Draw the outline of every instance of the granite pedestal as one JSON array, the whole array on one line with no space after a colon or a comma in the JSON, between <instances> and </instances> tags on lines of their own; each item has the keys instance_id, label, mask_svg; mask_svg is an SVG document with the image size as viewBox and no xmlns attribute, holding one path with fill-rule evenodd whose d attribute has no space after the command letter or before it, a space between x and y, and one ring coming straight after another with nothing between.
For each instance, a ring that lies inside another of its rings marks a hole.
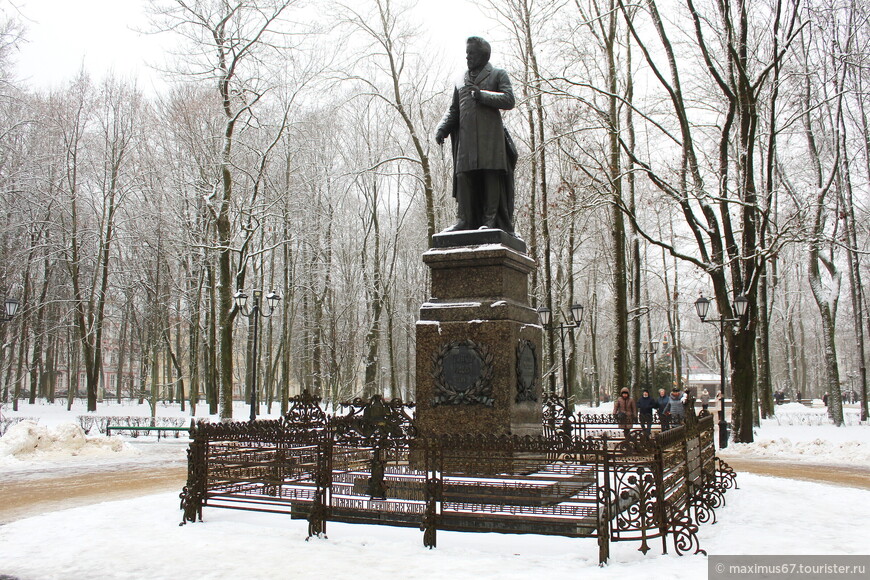
<instances>
[{"instance_id":1,"label":"granite pedestal","mask_svg":"<svg viewBox=\"0 0 870 580\"><path fill-rule=\"evenodd\" d=\"M541 433L541 370L542 332L535 310L529 306L528 277L536 265L526 254L524 242L498 229L435 235L432 248L422 256L430 270L430 299L421 307L416 329L416 424L423 435L477 432L500 435L537 435Z\"/></svg>"}]
</instances>

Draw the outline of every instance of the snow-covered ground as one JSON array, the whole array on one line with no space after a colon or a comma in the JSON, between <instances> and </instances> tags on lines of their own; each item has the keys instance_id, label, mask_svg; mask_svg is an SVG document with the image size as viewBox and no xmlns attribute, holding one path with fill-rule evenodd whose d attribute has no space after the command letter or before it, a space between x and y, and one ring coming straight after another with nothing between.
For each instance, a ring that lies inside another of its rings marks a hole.
<instances>
[{"instance_id":1,"label":"snow-covered ground","mask_svg":"<svg viewBox=\"0 0 870 580\"><path fill-rule=\"evenodd\" d=\"M78 423L60 423L50 427L27 420L11 426L0 440L0 480L7 482L16 482L89 473L158 467L181 466L186 465L186 450L189 439L164 439L157 443L156 438L141 438L137 439L85 435Z\"/></svg>"},{"instance_id":2,"label":"snow-covered ground","mask_svg":"<svg viewBox=\"0 0 870 580\"><path fill-rule=\"evenodd\" d=\"M27 579L105 578L110 579L246 578L421 579L528 579L579 577L595 579L644 578L698 579L707 577L707 559L702 556L676 556L669 543L669 555L662 555L659 539L646 556L637 551L640 542L612 543L610 565L597 568L597 540L528 535L477 534L438 532L438 548L429 551L422 546L422 533L417 529L328 523L327 539L306 540L307 523L284 516L205 508L204 522L179 527L178 494L166 493L128 500L103 503L28 518L0 527L0 573ZM868 552L863 527L870 517L870 491L743 474L739 474L739 489L727 493L725 507L717 511L718 524L701 526L699 541L709 554L860 554Z\"/></svg>"},{"instance_id":3,"label":"snow-covered ground","mask_svg":"<svg viewBox=\"0 0 870 580\"><path fill-rule=\"evenodd\" d=\"M106 417L151 417L151 408L147 403L139 405L134 401L124 401L120 404L114 400L108 400L98 403L98 410L93 413L86 412L86 401L76 398L70 411L66 411L66 401L51 403L39 401L32 405L24 401L19 401L19 411L13 411L10 404L3 405L0 412L4 418L28 418L36 420L41 424L51 426L67 422L77 422L77 416ZM189 405L183 412L178 404L158 402L155 417L191 418ZM249 415L248 407L244 402L236 401L233 408L235 420L246 420ZM209 415L207 404L199 404L196 408L196 419L220 420L216 415ZM272 406L272 412L268 413L265 405L261 406L260 418L276 418L280 416L280 403Z\"/></svg>"},{"instance_id":4,"label":"snow-covered ground","mask_svg":"<svg viewBox=\"0 0 870 580\"><path fill-rule=\"evenodd\" d=\"M854 405L845 408L846 426L834 427L827 415L827 409L822 406L809 408L798 403L790 403L775 407L775 418L762 420L762 426L755 431L755 441L749 444L731 443L728 447L717 452L721 457L759 458L824 465L870 466L870 425L860 423L859 409Z\"/></svg>"},{"instance_id":5,"label":"snow-covered ground","mask_svg":"<svg viewBox=\"0 0 870 580\"><path fill-rule=\"evenodd\" d=\"M49 404L41 401L33 405L19 401L19 411L13 412L10 405L2 407L2 416L7 419L25 419L8 427L7 431L0 439L0 473L3 481L18 481L71 475L97 471L112 471L130 468L163 467L185 465L188 440L183 432L179 438L171 436L158 441L156 436L144 436L136 438L100 435L95 428L88 435L83 431L77 417L88 415L84 401L76 401L71 411L67 411L65 403ZM100 404L98 412L90 416L150 416L150 406L127 403L106 402ZM186 417L177 406L159 404L158 417ZM197 413L198 418L208 418L209 415ZM201 410L207 411L207 407L202 405ZM244 409L240 404L239 413Z\"/></svg>"},{"instance_id":6,"label":"snow-covered ground","mask_svg":"<svg viewBox=\"0 0 870 580\"><path fill-rule=\"evenodd\" d=\"M87 413L85 401L77 400L69 412L64 401L52 404L42 401L32 405L20 401L17 413L8 404L1 409L3 418L26 420L8 427L7 434L0 438L0 472L3 480L20 480L30 478L41 478L84 473L90 471L109 471L132 468L186 465L186 451L189 440L184 432L173 433L159 440L156 435L133 437L126 435L107 437L98 433L95 427L85 435L80 426L78 416L99 417L148 417L152 414L149 405L132 402L118 403L114 401L99 403L97 413ZM181 411L178 405L158 403L156 417L190 418L190 413ZM238 401L234 409L234 416L240 420L248 417L248 406ZM199 405L195 418L219 421L218 417L209 415L207 405ZM279 418L281 406L275 405L271 414L263 414L261 418Z\"/></svg>"},{"instance_id":7,"label":"snow-covered ground","mask_svg":"<svg viewBox=\"0 0 870 580\"><path fill-rule=\"evenodd\" d=\"M312 576L334 578L545 578L568 573L596 579L632 577L706 578L708 560L700 556L677 557L669 544L669 555L662 555L660 539L645 557L637 551L639 542L612 543L610 565L598 569L596 540L526 535L439 533L437 550L423 549L421 532L415 529L328 523L328 539L305 540L308 524L284 516L205 508L204 522L180 527L179 494L172 492L46 513L0 526L0 573L23 579L80 578L303 578ZM701 526L698 538L709 554L867 554L862 524L870 519L870 491L739 473L737 490L726 493L726 506L717 510L718 524ZM10 428L10 438L0 438L0 481L17 481L132 466L176 466L184 463L186 440L170 439L88 436L73 428L81 407L68 414L63 405L23 405L17 414L4 407L4 417L38 417L39 423ZM870 427L854 422L836 429L824 419L824 410L788 404L777 408L777 419L764 421L753 444L731 444L721 455L841 465L870 465ZM97 414L109 416L149 415L148 405L103 405ZM157 411L159 416L185 416L176 408L167 405ZM246 407L240 404L235 416L246 418Z\"/></svg>"}]
</instances>

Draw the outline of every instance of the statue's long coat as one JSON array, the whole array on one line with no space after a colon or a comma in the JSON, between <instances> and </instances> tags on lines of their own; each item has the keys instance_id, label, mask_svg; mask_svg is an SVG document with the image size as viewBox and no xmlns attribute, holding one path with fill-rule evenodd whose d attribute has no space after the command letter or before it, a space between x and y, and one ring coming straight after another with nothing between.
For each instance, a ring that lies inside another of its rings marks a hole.
<instances>
[{"instance_id":1,"label":"statue's long coat","mask_svg":"<svg viewBox=\"0 0 870 580\"><path fill-rule=\"evenodd\" d=\"M451 105L439 126L438 133L450 134L454 152L454 173L476 170L501 170L511 174L516 160L516 150L510 151L512 145L502 123L501 110L510 110L515 106L515 99L507 72L487 63L473 82L467 70L461 82L456 83ZM470 88L475 83L481 90L480 100L476 101Z\"/></svg>"}]
</instances>

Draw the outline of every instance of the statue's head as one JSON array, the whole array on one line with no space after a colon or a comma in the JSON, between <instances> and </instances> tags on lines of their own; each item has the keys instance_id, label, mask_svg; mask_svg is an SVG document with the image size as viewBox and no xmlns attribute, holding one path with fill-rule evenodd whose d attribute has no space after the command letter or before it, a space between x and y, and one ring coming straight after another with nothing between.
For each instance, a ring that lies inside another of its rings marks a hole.
<instances>
[{"instance_id":1,"label":"statue's head","mask_svg":"<svg viewBox=\"0 0 870 580\"><path fill-rule=\"evenodd\" d=\"M480 37L472 36L467 39L466 54L466 59L469 70L474 70L482 68L489 61L491 53L491 46L486 40Z\"/></svg>"}]
</instances>

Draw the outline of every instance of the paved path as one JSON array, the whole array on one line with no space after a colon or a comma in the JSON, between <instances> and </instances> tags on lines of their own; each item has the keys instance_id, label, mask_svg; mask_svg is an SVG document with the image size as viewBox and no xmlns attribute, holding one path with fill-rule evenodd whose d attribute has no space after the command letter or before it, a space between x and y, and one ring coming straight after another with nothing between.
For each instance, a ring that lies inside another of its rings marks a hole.
<instances>
[{"instance_id":1,"label":"paved path","mask_svg":"<svg viewBox=\"0 0 870 580\"><path fill-rule=\"evenodd\" d=\"M0 525L13 521L42 513L97 503L171 491L180 492L186 480L186 467L154 467L132 467L121 470L94 471L70 476L49 477L5 483L0 487Z\"/></svg>"},{"instance_id":2,"label":"paved path","mask_svg":"<svg viewBox=\"0 0 870 580\"><path fill-rule=\"evenodd\" d=\"M870 467L817 465L802 463L790 463L780 460L739 458L735 457L723 457L723 460L737 472L746 472L764 475L860 488L865 489L870 489Z\"/></svg>"}]
</instances>

